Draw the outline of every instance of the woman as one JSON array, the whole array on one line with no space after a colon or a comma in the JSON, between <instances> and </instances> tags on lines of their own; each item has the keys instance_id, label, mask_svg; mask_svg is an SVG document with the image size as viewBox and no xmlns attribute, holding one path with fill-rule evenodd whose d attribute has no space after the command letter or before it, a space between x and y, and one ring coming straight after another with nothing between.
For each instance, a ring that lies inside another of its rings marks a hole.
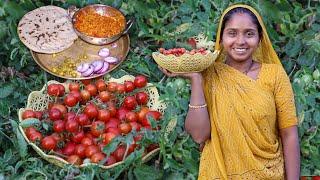
<instances>
[{"instance_id":1,"label":"woman","mask_svg":"<svg viewBox=\"0 0 320 180\"><path fill-rule=\"evenodd\" d=\"M215 63L202 73L191 73L181 75L191 80L191 97L188 112L185 123L186 130L203 149L200 162L199 179L286 179L291 180L300 178L300 154L297 127L297 120L294 102L294 97L289 79L284 70L275 52L269 39L264 25L260 16L252 7L245 5L234 5L225 10L221 18L216 39L215 49L221 52ZM165 74L171 77L178 75L162 70Z\"/></svg>"}]
</instances>

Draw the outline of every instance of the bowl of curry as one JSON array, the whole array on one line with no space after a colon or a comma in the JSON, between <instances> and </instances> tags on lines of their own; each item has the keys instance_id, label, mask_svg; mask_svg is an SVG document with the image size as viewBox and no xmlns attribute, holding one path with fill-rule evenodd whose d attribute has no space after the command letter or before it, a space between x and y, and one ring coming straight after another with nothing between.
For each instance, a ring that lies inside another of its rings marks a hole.
<instances>
[{"instance_id":1,"label":"bowl of curry","mask_svg":"<svg viewBox=\"0 0 320 180\"><path fill-rule=\"evenodd\" d=\"M89 43L97 45L103 45L111 43L118 39L129 30L133 23L133 20L126 21L126 19L123 13L117 9L110 6L99 4L89 5L84 7L80 9L77 9L74 7L69 8L69 13L72 18L72 21L74 30L81 39Z\"/></svg>"}]
</instances>

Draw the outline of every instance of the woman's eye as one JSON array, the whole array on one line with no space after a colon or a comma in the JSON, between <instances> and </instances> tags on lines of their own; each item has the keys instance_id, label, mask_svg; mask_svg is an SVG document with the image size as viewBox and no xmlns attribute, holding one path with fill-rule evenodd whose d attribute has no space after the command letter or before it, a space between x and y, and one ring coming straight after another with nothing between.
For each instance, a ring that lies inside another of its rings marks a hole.
<instances>
[{"instance_id":1,"label":"woman's eye","mask_svg":"<svg viewBox=\"0 0 320 180\"><path fill-rule=\"evenodd\" d=\"M250 37L252 37L256 34L253 32L247 32L247 36Z\"/></svg>"},{"instance_id":2,"label":"woman's eye","mask_svg":"<svg viewBox=\"0 0 320 180\"><path fill-rule=\"evenodd\" d=\"M227 35L234 36L236 35L236 32L231 31L227 33L229 34Z\"/></svg>"}]
</instances>

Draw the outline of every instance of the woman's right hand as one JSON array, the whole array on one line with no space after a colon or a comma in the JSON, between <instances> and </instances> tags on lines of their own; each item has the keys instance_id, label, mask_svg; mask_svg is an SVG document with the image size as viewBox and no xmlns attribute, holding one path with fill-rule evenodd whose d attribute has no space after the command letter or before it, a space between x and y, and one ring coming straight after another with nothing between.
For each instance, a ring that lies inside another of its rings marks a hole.
<instances>
[{"instance_id":1,"label":"woman's right hand","mask_svg":"<svg viewBox=\"0 0 320 180\"><path fill-rule=\"evenodd\" d=\"M202 77L201 73L195 73L197 72L191 73L173 73L159 66L158 67L166 76L171 77L179 77L177 76L189 79L192 81L193 80L202 79Z\"/></svg>"}]
</instances>

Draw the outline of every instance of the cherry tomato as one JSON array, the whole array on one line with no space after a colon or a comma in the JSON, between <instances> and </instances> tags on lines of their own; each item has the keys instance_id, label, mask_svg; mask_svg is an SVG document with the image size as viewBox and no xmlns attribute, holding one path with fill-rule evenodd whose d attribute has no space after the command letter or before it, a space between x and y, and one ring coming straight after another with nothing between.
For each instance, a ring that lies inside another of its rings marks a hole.
<instances>
[{"instance_id":1,"label":"cherry tomato","mask_svg":"<svg viewBox=\"0 0 320 180\"><path fill-rule=\"evenodd\" d=\"M110 100L111 96L110 92L106 91L102 91L99 93L99 97L102 102L108 102Z\"/></svg>"},{"instance_id":2,"label":"cherry tomato","mask_svg":"<svg viewBox=\"0 0 320 180\"><path fill-rule=\"evenodd\" d=\"M94 144L93 139L88 137L84 137L81 141L81 144L88 146L89 146Z\"/></svg>"},{"instance_id":3,"label":"cherry tomato","mask_svg":"<svg viewBox=\"0 0 320 180\"><path fill-rule=\"evenodd\" d=\"M62 150L63 154L68 156L72 154L74 154L76 145L74 142L67 142L63 149Z\"/></svg>"},{"instance_id":4,"label":"cherry tomato","mask_svg":"<svg viewBox=\"0 0 320 180\"><path fill-rule=\"evenodd\" d=\"M87 85L91 83L91 80L89 79L85 79L80 81L85 85Z\"/></svg>"},{"instance_id":5,"label":"cherry tomato","mask_svg":"<svg viewBox=\"0 0 320 180\"><path fill-rule=\"evenodd\" d=\"M151 117L155 120L159 120L161 117L161 113L157 111L150 111L146 113L146 118L150 118Z\"/></svg>"},{"instance_id":6,"label":"cherry tomato","mask_svg":"<svg viewBox=\"0 0 320 180\"><path fill-rule=\"evenodd\" d=\"M140 131L141 127L141 125L139 123L135 122L129 122L130 126L131 125L133 131L135 128L136 131Z\"/></svg>"},{"instance_id":7,"label":"cherry tomato","mask_svg":"<svg viewBox=\"0 0 320 180\"><path fill-rule=\"evenodd\" d=\"M36 113L32 110L25 110L22 115L22 119L32 118L36 118Z\"/></svg>"},{"instance_id":8,"label":"cherry tomato","mask_svg":"<svg viewBox=\"0 0 320 180\"><path fill-rule=\"evenodd\" d=\"M30 141L33 142L40 142L42 138L42 134L40 132L34 131L36 132L32 132L29 136L27 136Z\"/></svg>"},{"instance_id":9,"label":"cherry tomato","mask_svg":"<svg viewBox=\"0 0 320 180\"><path fill-rule=\"evenodd\" d=\"M127 96L124 100L123 104L124 106L125 107L130 110L132 110L136 108L137 104L137 102L134 96Z\"/></svg>"},{"instance_id":10,"label":"cherry tomato","mask_svg":"<svg viewBox=\"0 0 320 180\"><path fill-rule=\"evenodd\" d=\"M89 101L91 97L90 92L86 90L82 90L80 93L82 101L87 102L85 101Z\"/></svg>"},{"instance_id":11,"label":"cherry tomato","mask_svg":"<svg viewBox=\"0 0 320 180\"><path fill-rule=\"evenodd\" d=\"M64 116L64 120L66 121L71 119L75 119L76 117L76 116L75 112L69 111L71 112L67 112Z\"/></svg>"},{"instance_id":12,"label":"cherry tomato","mask_svg":"<svg viewBox=\"0 0 320 180\"><path fill-rule=\"evenodd\" d=\"M56 140L57 144L61 142L62 140L63 142L63 137L61 137L62 134L54 132L54 134L53 132L50 136L54 138Z\"/></svg>"},{"instance_id":13,"label":"cherry tomato","mask_svg":"<svg viewBox=\"0 0 320 180\"><path fill-rule=\"evenodd\" d=\"M147 78L146 77L142 75L139 75L135 77L134 82L135 87L140 88L142 88L146 86L148 81L147 82Z\"/></svg>"},{"instance_id":14,"label":"cherry tomato","mask_svg":"<svg viewBox=\"0 0 320 180\"><path fill-rule=\"evenodd\" d=\"M147 93L143 92L138 92L135 96L136 99L138 104L141 105L146 105L148 103L149 97Z\"/></svg>"},{"instance_id":15,"label":"cherry tomato","mask_svg":"<svg viewBox=\"0 0 320 180\"><path fill-rule=\"evenodd\" d=\"M114 156L110 155L107 159L106 165L109 166L117 162Z\"/></svg>"},{"instance_id":16,"label":"cherry tomato","mask_svg":"<svg viewBox=\"0 0 320 180\"><path fill-rule=\"evenodd\" d=\"M57 97L58 95L59 97L59 92L60 90L57 84L50 84L49 86L48 84L47 91L48 95Z\"/></svg>"},{"instance_id":17,"label":"cherry tomato","mask_svg":"<svg viewBox=\"0 0 320 180\"><path fill-rule=\"evenodd\" d=\"M59 91L58 96L61 97L65 94L65 87L61 84L57 84Z\"/></svg>"},{"instance_id":18,"label":"cherry tomato","mask_svg":"<svg viewBox=\"0 0 320 180\"><path fill-rule=\"evenodd\" d=\"M59 120L62 118L62 114L61 111L55 108L53 108L49 110L49 117L52 121Z\"/></svg>"},{"instance_id":19,"label":"cherry tomato","mask_svg":"<svg viewBox=\"0 0 320 180\"><path fill-rule=\"evenodd\" d=\"M97 117L98 115L98 108L93 104L89 104L85 107L84 112L90 119L93 119Z\"/></svg>"},{"instance_id":20,"label":"cherry tomato","mask_svg":"<svg viewBox=\"0 0 320 180\"><path fill-rule=\"evenodd\" d=\"M115 158L117 162L121 161L123 160L126 149L124 145L120 145L112 154Z\"/></svg>"},{"instance_id":21,"label":"cherry tomato","mask_svg":"<svg viewBox=\"0 0 320 180\"><path fill-rule=\"evenodd\" d=\"M57 120L53 122L53 128L54 132L55 132L59 133L64 131L65 129L65 121L61 120Z\"/></svg>"},{"instance_id":22,"label":"cherry tomato","mask_svg":"<svg viewBox=\"0 0 320 180\"><path fill-rule=\"evenodd\" d=\"M124 120L126 118L126 114L130 111L124 107L120 107L117 111L116 117L120 120Z\"/></svg>"},{"instance_id":23,"label":"cherry tomato","mask_svg":"<svg viewBox=\"0 0 320 180\"><path fill-rule=\"evenodd\" d=\"M118 84L117 87L117 91L120 95L121 94L125 93L125 86L122 84Z\"/></svg>"},{"instance_id":24,"label":"cherry tomato","mask_svg":"<svg viewBox=\"0 0 320 180\"><path fill-rule=\"evenodd\" d=\"M117 128L118 127L118 123L119 125L120 123L119 119L115 118L110 118L110 119L105 125L105 129L107 129L111 127Z\"/></svg>"},{"instance_id":25,"label":"cherry tomato","mask_svg":"<svg viewBox=\"0 0 320 180\"><path fill-rule=\"evenodd\" d=\"M141 107L140 111L138 113L138 121L141 122L144 118L145 120L146 113L150 110L146 107Z\"/></svg>"},{"instance_id":26,"label":"cherry tomato","mask_svg":"<svg viewBox=\"0 0 320 180\"><path fill-rule=\"evenodd\" d=\"M73 107L74 106L78 103L78 99L74 96L72 94L68 94L64 99L64 104L69 107Z\"/></svg>"},{"instance_id":27,"label":"cherry tomato","mask_svg":"<svg viewBox=\"0 0 320 180\"><path fill-rule=\"evenodd\" d=\"M105 129L105 123L102 121L96 121L92 123L91 128L91 134L97 137L103 133L104 133Z\"/></svg>"},{"instance_id":28,"label":"cherry tomato","mask_svg":"<svg viewBox=\"0 0 320 180\"><path fill-rule=\"evenodd\" d=\"M107 85L107 90L110 92L115 92L117 89L117 83L115 82L109 82Z\"/></svg>"},{"instance_id":29,"label":"cherry tomato","mask_svg":"<svg viewBox=\"0 0 320 180\"><path fill-rule=\"evenodd\" d=\"M125 81L124 83L125 91L126 93L131 92L135 89L135 86L133 82L131 81Z\"/></svg>"},{"instance_id":30,"label":"cherry tomato","mask_svg":"<svg viewBox=\"0 0 320 180\"><path fill-rule=\"evenodd\" d=\"M94 154L93 154L90 159L92 163L98 163L105 158L105 156L102 152L98 152Z\"/></svg>"},{"instance_id":31,"label":"cherry tomato","mask_svg":"<svg viewBox=\"0 0 320 180\"><path fill-rule=\"evenodd\" d=\"M71 132L77 132L79 128L79 123L74 119L66 121L65 126L66 131Z\"/></svg>"},{"instance_id":32,"label":"cherry tomato","mask_svg":"<svg viewBox=\"0 0 320 180\"><path fill-rule=\"evenodd\" d=\"M77 132L72 133L71 140L76 143L81 143L82 140L85 136L84 132L82 130Z\"/></svg>"},{"instance_id":33,"label":"cherry tomato","mask_svg":"<svg viewBox=\"0 0 320 180\"><path fill-rule=\"evenodd\" d=\"M82 163L82 159L77 155L74 154L70 156L67 158L67 160L70 164L77 165L81 165Z\"/></svg>"},{"instance_id":34,"label":"cherry tomato","mask_svg":"<svg viewBox=\"0 0 320 180\"><path fill-rule=\"evenodd\" d=\"M117 110L115 106L114 105L112 106L108 106L107 109L109 110L111 117L112 117L116 116Z\"/></svg>"},{"instance_id":35,"label":"cherry tomato","mask_svg":"<svg viewBox=\"0 0 320 180\"><path fill-rule=\"evenodd\" d=\"M64 105L60 104L53 104L50 109L53 109L54 108L59 110L62 114L63 115L65 115L67 113L67 109Z\"/></svg>"},{"instance_id":36,"label":"cherry tomato","mask_svg":"<svg viewBox=\"0 0 320 180\"><path fill-rule=\"evenodd\" d=\"M83 144L77 144L74 151L74 154L78 155L80 158L85 158L86 157L85 152L87 146Z\"/></svg>"},{"instance_id":37,"label":"cherry tomato","mask_svg":"<svg viewBox=\"0 0 320 180\"><path fill-rule=\"evenodd\" d=\"M127 133L131 132L132 128L130 124L128 123L121 123L119 126L119 130L120 130L122 134L129 134Z\"/></svg>"},{"instance_id":38,"label":"cherry tomato","mask_svg":"<svg viewBox=\"0 0 320 180\"><path fill-rule=\"evenodd\" d=\"M116 137L117 135L111 132L107 132L107 133L102 134L102 142L105 144L109 144L112 140L112 139Z\"/></svg>"},{"instance_id":39,"label":"cherry tomato","mask_svg":"<svg viewBox=\"0 0 320 180\"><path fill-rule=\"evenodd\" d=\"M111 114L108 110L104 109L100 109L98 112L98 120L101 121L105 122L109 121L110 117L111 119Z\"/></svg>"},{"instance_id":40,"label":"cherry tomato","mask_svg":"<svg viewBox=\"0 0 320 180\"><path fill-rule=\"evenodd\" d=\"M101 79L97 81L96 82L95 84L99 92L104 91L107 89L106 83L105 83L103 79Z\"/></svg>"},{"instance_id":41,"label":"cherry tomato","mask_svg":"<svg viewBox=\"0 0 320 180\"><path fill-rule=\"evenodd\" d=\"M57 143L55 139L51 136L48 136L44 137L41 141L41 147L45 150L51 150L55 149Z\"/></svg>"},{"instance_id":42,"label":"cherry tomato","mask_svg":"<svg viewBox=\"0 0 320 180\"><path fill-rule=\"evenodd\" d=\"M100 152L100 150L98 146L94 145L89 145L91 146L87 146L85 152L86 157L90 158L93 154Z\"/></svg>"},{"instance_id":43,"label":"cherry tomato","mask_svg":"<svg viewBox=\"0 0 320 180\"><path fill-rule=\"evenodd\" d=\"M91 124L90 123L89 116L83 113L79 114L77 117L76 115L76 121L82 126Z\"/></svg>"},{"instance_id":44,"label":"cherry tomato","mask_svg":"<svg viewBox=\"0 0 320 180\"><path fill-rule=\"evenodd\" d=\"M116 135L121 135L121 131L117 128L113 127L111 127L107 129L106 128L106 132L110 132L115 134Z\"/></svg>"},{"instance_id":45,"label":"cherry tomato","mask_svg":"<svg viewBox=\"0 0 320 180\"><path fill-rule=\"evenodd\" d=\"M134 122L138 120L138 116L135 112L131 111L130 111L126 113L125 118L127 121Z\"/></svg>"},{"instance_id":46,"label":"cherry tomato","mask_svg":"<svg viewBox=\"0 0 320 180\"><path fill-rule=\"evenodd\" d=\"M73 95L77 100L78 102L82 100L81 95L79 91L70 91L69 94Z\"/></svg>"},{"instance_id":47,"label":"cherry tomato","mask_svg":"<svg viewBox=\"0 0 320 180\"><path fill-rule=\"evenodd\" d=\"M93 84L89 84L85 86L85 90L86 90L91 94L89 95L93 96L97 95L98 90L96 86Z\"/></svg>"},{"instance_id":48,"label":"cherry tomato","mask_svg":"<svg viewBox=\"0 0 320 180\"><path fill-rule=\"evenodd\" d=\"M32 126L28 127L24 130L27 137L29 137L32 133L37 132L38 132L36 128Z\"/></svg>"},{"instance_id":49,"label":"cherry tomato","mask_svg":"<svg viewBox=\"0 0 320 180\"><path fill-rule=\"evenodd\" d=\"M70 93L72 91L78 91L79 93L80 89L80 84L76 82L73 82L69 83L69 89Z\"/></svg>"},{"instance_id":50,"label":"cherry tomato","mask_svg":"<svg viewBox=\"0 0 320 180\"><path fill-rule=\"evenodd\" d=\"M35 119L36 118L40 120L41 120L43 116L43 112L41 111L34 111L35 115Z\"/></svg>"}]
</instances>

